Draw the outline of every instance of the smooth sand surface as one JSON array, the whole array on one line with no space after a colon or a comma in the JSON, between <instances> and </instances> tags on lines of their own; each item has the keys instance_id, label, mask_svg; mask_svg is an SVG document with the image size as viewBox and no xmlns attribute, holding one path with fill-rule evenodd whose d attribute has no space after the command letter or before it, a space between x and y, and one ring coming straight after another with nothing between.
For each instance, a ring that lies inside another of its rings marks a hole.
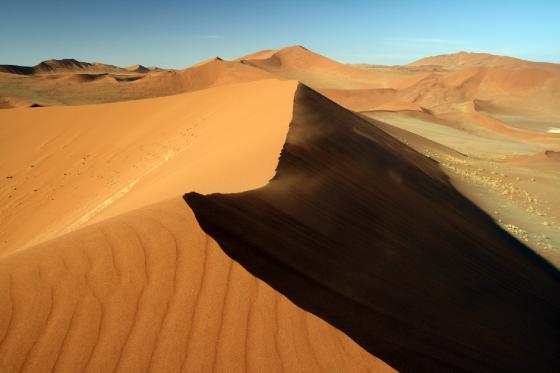
<instances>
[{"instance_id":1,"label":"smooth sand surface","mask_svg":"<svg viewBox=\"0 0 560 373\"><path fill-rule=\"evenodd\" d=\"M263 185L272 177L292 113L292 103L296 82L265 80L257 82L223 87L163 98L99 105L0 110L0 171L2 175L0 217L1 253L5 254L59 235L82 225L95 218L100 219L179 195L187 190L236 192Z\"/></svg>"}]
</instances>

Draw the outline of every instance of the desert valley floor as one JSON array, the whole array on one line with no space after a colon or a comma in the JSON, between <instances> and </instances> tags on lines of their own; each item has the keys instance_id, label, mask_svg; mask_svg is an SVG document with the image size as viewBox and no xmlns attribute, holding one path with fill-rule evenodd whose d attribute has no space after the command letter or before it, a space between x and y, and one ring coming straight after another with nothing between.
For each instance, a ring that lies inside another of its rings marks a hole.
<instances>
[{"instance_id":1,"label":"desert valley floor","mask_svg":"<svg viewBox=\"0 0 560 373\"><path fill-rule=\"evenodd\" d=\"M277 50L264 50L229 61L216 57L179 71L138 65L125 68L73 60L49 60L32 67L0 65L0 366L0 372L363 372L559 372L560 364L560 65L485 54L463 52L425 58L403 66L341 64L298 45Z\"/></svg>"}]
</instances>

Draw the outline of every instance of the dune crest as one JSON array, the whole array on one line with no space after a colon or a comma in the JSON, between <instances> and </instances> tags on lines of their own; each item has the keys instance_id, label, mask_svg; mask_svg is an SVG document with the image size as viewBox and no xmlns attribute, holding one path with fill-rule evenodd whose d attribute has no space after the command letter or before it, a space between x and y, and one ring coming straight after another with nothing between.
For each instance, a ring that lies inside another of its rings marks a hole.
<instances>
[{"instance_id":1,"label":"dune crest","mask_svg":"<svg viewBox=\"0 0 560 373\"><path fill-rule=\"evenodd\" d=\"M558 265L560 202L554 198L558 190L560 66L484 54L463 53L427 58L405 66L351 65L337 62L299 45L276 50L263 50L227 62L218 56L181 70L87 63L71 59L45 61L33 67L0 65L0 109L0 143L0 289L0 372L184 372L229 371L394 372L380 358L401 371L549 372L560 367L560 272L535 252Z\"/></svg>"},{"instance_id":2,"label":"dune crest","mask_svg":"<svg viewBox=\"0 0 560 373\"><path fill-rule=\"evenodd\" d=\"M363 69L338 62L313 52L302 46L292 46L275 51L267 58L259 57L255 59L243 58L243 63L250 65L284 78L298 80L316 89L361 89L406 87L420 79L422 75L405 75L393 72L370 70Z\"/></svg>"},{"instance_id":3,"label":"dune crest","mask_svg":"<svg viewBox=\"0 0 560 373\"><path fill-rule=\"evenodd\" d=\"M243 193L202 195L191 192L184 197L204 230L216 240L228 255L292 300L297 305L320 316L345 332L370 352L401 371L554 371L560 364L560 343L556 327L560 321L560 272L496 225L490 217L455 190L437 164L389 136L369 123L304 86L300 86L296 94L293 118L275 176L265 187Z\"/></svg>"},{"instance_id":4,"label":"dune crest","mask_svg":"<svg viewBox=\"0 0 560 373\"><path fill-rule=\"evenodd\" d=\"M294 81L262 80L154 99L97 105L8 110L0 111L0 170L3 180L0 197L4 202L0 207L0 233L3 238L0 244L0 256L38 243L79 227L95 219L99 220L182 194L188 188L205 192L237 192L264 185L273 175L292 113L293 93L298 85ZM29 135L19 137L22 130ZM26 225L19 224L25 218Z\"/></svg>"}]
</instances>

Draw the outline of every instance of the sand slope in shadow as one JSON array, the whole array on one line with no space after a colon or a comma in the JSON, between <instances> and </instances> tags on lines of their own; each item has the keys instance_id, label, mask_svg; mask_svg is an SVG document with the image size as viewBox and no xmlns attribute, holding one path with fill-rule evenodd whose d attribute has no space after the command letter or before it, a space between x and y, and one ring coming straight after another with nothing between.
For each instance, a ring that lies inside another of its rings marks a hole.
<instances>
[{"instance_id":1,"label":"sand slope in shadow","mask_svg":"<svg viewBox=\"0 0 560 373\"><path fill-rule=\"evenodd\" d=\"M243 193L202 195L191 193L184 195L203 229L216 240L228 255L300 306L338 327L372 353L401 371L494 371L557 371L560 367L560 277L553 267L495 225L492 219L456 191L436 163L422 156L360 118L304 86L300 86L296 94L293 119L275 176L267 186Z\"/></svg>"}]
</instances>

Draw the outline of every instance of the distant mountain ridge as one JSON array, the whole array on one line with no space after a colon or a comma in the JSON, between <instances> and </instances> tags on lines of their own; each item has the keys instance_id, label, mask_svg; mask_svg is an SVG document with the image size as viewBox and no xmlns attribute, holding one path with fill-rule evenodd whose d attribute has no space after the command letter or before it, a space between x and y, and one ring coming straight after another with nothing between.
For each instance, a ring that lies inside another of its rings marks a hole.
<instances>
[{"instance_id":1,"label":"distant mountain ridge","mask_svg":"<svg viewBox=\"0 0 560 373\"><path fill-rule=\"evenodd\" d=\"M134 65L124 68L113 65L94 62L94 63L79 61L72 58L66 59L52 59L43 61L34 66L4 65L0 65L0 72L21 75L31 75L70 72L79 73L128 73L132 72L139 73L147 73L153 70L160 71L158 67L148 68L142 65Z\"/></svg>"}]
</instances>

